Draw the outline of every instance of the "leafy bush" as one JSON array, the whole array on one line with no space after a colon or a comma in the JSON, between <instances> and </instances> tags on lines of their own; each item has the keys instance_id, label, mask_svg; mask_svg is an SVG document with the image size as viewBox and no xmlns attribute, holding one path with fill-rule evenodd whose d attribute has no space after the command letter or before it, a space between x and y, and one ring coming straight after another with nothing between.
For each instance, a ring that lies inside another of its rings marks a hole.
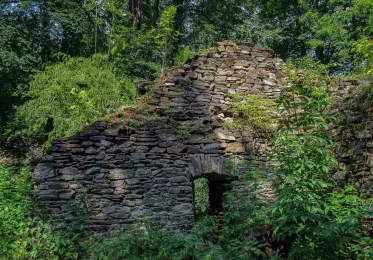
<instances>
[{"instance_id":1,"label":"leafy bush","mask_svg":"<svg viewBox=\"0 0 373 260\"><path fill-rule=\"evenodd\" d=\"M351 245L355 239L362 234L362 220L367 217L369 201L361 199L353 187L346 186L343 193L339 192L330 173L337 164L337 160L332 155L333 144L327 137L326 132L329 128L329 124L335 119L328 115L328 108L330 104L326 90L317 86L320 82L315 81L313 74L303 77L290 74L290 85L284 89L281 97L278 102L284 118L279 127L279 134L275 139L275 145L273 159L280 164L274 169L277 179L273 186L277 196L271 208L274 225L275 240L291 242L291 247L288 257L296 260L300 256L304 259L350 259L354 256Z\"/></svg>"},{"instance_id":2,"label":"leafy bush","mask_svg":"<svg viewBox=\"0 0 373 260\"><path fill-rule=\"evenodd\" d=\"M156 26L143 26L137 29L132 23L132 17L127 11L123 11L122 15L117 16L117 19L113 23L111 30L109 42L111 56L119 74L124 75L128 75L135 82L151 81L155 79L166 70L166 68L172 64L171 56L174 50L174 45L179 34L174 28L177 8L171 5L163 11L157 20Z\"/></svg>"},{"instance_id":3,"label":"leafy bush","mask_svg":"<svg viewBox=\"0 0 373 260\"><path fill-rule=\"evenodd\" d=\"M118 78L114 73L113 65L109 63L105 55L98 54L90 58L66 58L64 61L53 66L47 67L45 71L36 75L29 85L28 99L31 99L23 105L17 108L17 113L13 128L10 132L17 129L13 137L20 136L27 136L44 140L59 136L68 136L73 134L100 118L104 114L108 113L119 106L127 104L135 99L135 86L126 78Z\"/></svg>"},{"instance_id":4,"label":"leafy bush","mask_svg":"<svg viewBox=\"0 0 373 260\"><path fill-rule=\"evenodd\" d=\"M193 181L194 185L194 196L195 214L197 218L201 216L205 216L208 212L210 208L209 193L209 189L208 180L205 178L199 178Z\"/></svg>"},{"instance_id":5,"label":"leafy bush","mask_svg":"<svg viewBox=\"0 0 373 260\"><path fill-rule=\"evenodd\" d=\"M2 164L0 164L0 198L1 196L0 205L0 240L1 238L0 249L1 255L5 254L12 246L17 244L14 234L23 228L26 228L25 224L26 215L31 203L31 200L27 193L31 190L32 185L29 181L30 173L27 168L23 168L19 174L13 175L10 170Z\"/></svg>"},{"instance_id":6,"label":"leafy bush","mask_svg":"<svg viewBox=\"0 0 373 260\"><path fill-rule=\"evenodd\" d=\"M188 46L185 47L179 50L176 54L174 59L174 63L179 66L182 65L184 65L187 60L192 58L196 53Z\"/></svg>"},{"instance_id":7,"label":"leafy bush","mask_svg":"<svg viewBox=\"0 0 373 260\"><path fill-rule=\"evenodd\" d=\"M269 211L269 199L266 193L263 192L264 184L269 181L267 174L259 168L253 169L247 168L251 165L246 165L242 163L235 163L235 160L232 159L228 161L227 168L236 172L235 175L239 175L238 171L244 171L245 173L235 184L232 189L224 194L224 221L222 227L222 233L219 237L220 243L224 245L224 251L227 257L236 256L237 258L252 259L266 259L269 257L276 259L277 253L271 249L270 241L271 243L270 229L271 221Z\"/></svg>"},{"instance_id":8,"label":"leafy bush","mask_svg":"<svg viewBox=\"0 0 373 260\"><path fill-rule=\"evenodd\" d=\"M266 258L266 255L258 248L263 248L265 244L248 238L248 236L242 234L246 231L242 229L239 233L225 235L218 238L219 241L214 241L214 238L218 233L215 217L205 217L196 223L196 227L194 231L181 233L164 229L153 229L146 225L144 225L138 229L130 231L123 231L112 234L101 242L93 242L87 250L89 254L86 259L125 259L132 260L153 259L198 260L202 259L206 260L241 259L257 259ZM230 229L224 229L223 233L225 233Z\"/></svg>"},{"instance_id":9,"label":"leafy bush","mask_svg":"<svg viewBox=\"0 0 373 260\"><path fill-rule=\"evenodd\" d=\"M355 43L353 45L353 50L356 54L356 61L355 61L358 72L360 72L366 75L371 76L373 75L373 70L372 66L373 60L373 42L372 38L369 38L365 36L360 39Z\"/></svg>"},{"instance_id":10,"label":"leafy bush","mask_svg":"<svg viewBox=\"0 0 373 260\"><path fill-rule=\"evenodd\" d=\"M74 259L78 258L79 243L80 237L78 233L71 232L71 228L64 233L54 231L53 226L43 221L32 213L32 205L33 201L30 195L32 184L30 171L28 167L24 167L18 172L13 173L12 169L0 163L0 254L0 259Z\"/></svg>"},{"instance_id":11,"label":"leafy bush","mask_svg":"<svg viewBox=\"0 0 373 260\"><path fill-rule=\"evenodd\" d=\"M130 260L155 259L153 260L162 259L224 259L217 256L217 255L213 249L214 247L212 244L205 241L198 234L188 234L175 232L162 229L155 230L144 224L141 228L131 231L122 232L114 234L107 238L101 243L93 243L88 251L90 252L89 259L126 259ZM203 229L206 230L206 224Z\"/></svg>"}]
</instances>

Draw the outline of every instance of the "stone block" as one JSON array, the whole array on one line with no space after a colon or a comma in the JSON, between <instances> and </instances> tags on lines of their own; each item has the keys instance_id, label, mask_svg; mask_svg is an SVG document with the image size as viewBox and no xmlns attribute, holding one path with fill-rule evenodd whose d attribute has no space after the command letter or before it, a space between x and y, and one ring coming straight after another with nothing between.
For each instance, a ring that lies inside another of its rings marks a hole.
<instances>
[{"instance_id":1,"label":"stone block","mask_svg":"<svg viewBox=\"0 0 373 260\"><path fill-rule=\"evenodd\" d=\"M100 136L94 136L90 137L89 141L90 140L93 141L97 141L106 140L107 137L102 135Z\"/></svg>"},{"instance_id":2,"label":"stone block","mask_svg":"<svg viewBox=\"0 0 373 260\"><path fill-rule=\"evenodd\" d=\"M72 180L75 178L73 177L78 177L79 171L77 168L73 167L67 167L62 169L61 169L59 173L61 176L60 178L67 181Z\"/></svg>"},{"instance_id":3,"label":"stone block","mask_svg":"<svg viewBox=\"0 0 373 260\"><path fill-rule=\"evenodd\" d=\"M159 134L159 137L160 141L175 141L177 140L177 136L173 134L165 133L163 134Z\"/></svg>"},{"instance_id":4,"label":"stone block","mask_svg":"<svg viewBox=\"0 0 373 260\"><path fill-rule=\"evenodd\" d=\"M244 153L245 151L245 146L241 143L229 143L225 151L229 153Z\"/></svg>"},{"instance_id":5,"label":"stone block","mask_svg":"<svg viewBox=\"0 0 373 260\"><path fill-rule=\"evenodd\" d=\"M140 184L140 180L137 178L132 178L130 179L126 179L125 182L131 187L133 185L135 185Z\"/></svg>"},{"instance_id":6,"label":"stone block","mask_svg":"<svg viewBox=\"0 0 373 260\"><path fill-rule=\"evenodd\" d=\"M106 220L108 218L107 214L102 213L94 216L93 215L93 219L96 220Z\"/></svg>"},{"instance_id":7,"label":"stone block","mask_svg":"<svg viewBox=\"0 0 373 260\"><path fill-rule=\"evenodd\" d=\"M186 147L186 146L181 144L177 144L175 147L175 145L171 147L168 147L167 149L167 153L172 154L178 154L182 152L183 152Z\"/></svg>"},{"instance_id":8,"label":"stone block","mask_svg":"<svg viewBox=\"0 0 373 260\"><path fill-rule=\"evenodd\" d=\"M70 193L62 193L58 195L60 196L58 196L60 199L67 200L71 199L74 195L76 193L72 192L68 192Z\"/></svg>"},{"instance_id":9,"label":"stone block","mask_svg":"<svg viewBox=\"0 0 373 260\"><path fill-rule=\"evenodd\" d=\"M187 213L191 213L193 208L193 205L188 203L183 203L179 205L173 207L172 210L175 212L184 214Z\"/></svg>"},{"instance_id":10,"label":"stone block","mask_svg":"<svg viewBox=\"0 0 373 260\"><path fill-rule=\"evenodd\" d=\"M171 182L174 183L187 183L189 182L187 178L183 176L179 176L171 178Z\"/></svg>"},{"instance_id":11,"label":"stone block","mask_svg":"<svg viewBox=\"0 0 373 260\"><path fill-rule=\"evenodd\" d=\"M151 149L150 152L151 153L162 153L166 152L166 149L165 148L155 147Z\"/></svg>"},{"instance_id":12,"label":"stone block","mask_svg":"<svg viewBox=\"0 0 373 260\"><path fill-rule=\"evenodd\" d=\"M116 169L118 168L110 170L108 177L108 179L113 180L124 180L130 178L132 178L134 175L134 170L130 169Z\"/></svg>"},{"instance_id":13,"label":"stone block","mask_svg":"<svg viewBox=\"0 0 373 260\"><path fill-rule=\"evenodd\" d=\"M111 187L119 188L123 187L124 181L125 180L118 180L114 181L111 183Z\"/></svg>"},{"instance_id":14,"label":"stone block","mask_svg":"<svg viewBox=\"0 0 373 260\"><path fill-rule=\"evenodd\" d=\"M151 169L141 168L140 168L136 170L135 175L137 177L150 177L152 173Z\"/></svg>"},{"instance_id":15,"label":"stone block","mask_svg":"<svg viewBox=\"0 0 373 260\"><path fill-rule=\"evenodd\" d=\"M93 175L99 173L100 173L101 168L97 167L92 167L94 168L90 168L85 171L85 174L89 175Z\"/></svg>"},{"instance_id":16,"label":"stone block","mask_svg":"<svg viewBox=\"0 0 373 260\"><path fill-rule=\"evenodd\" d=\"M85 151L85 153L91 155L98 154L100 151L96 148L92 147L88 147Z\"/></svg>"},{"instance_id":17,"label":"stone block","mask_svg":"<svg viewBox=\"0 0 373 260\"><path fill-rule=\"evenodd\" d=\"M220 149L220 144L216 143L213 143L209 144L205 144L203 148L205 150L213 150Z\"/></svg>"},{"instance_id":18,"label":"stone block","mask_svg":"<svg viewBox=\"0 0 373 260\"><path fill-rule=\"evenodd\" d=\"M235 141L236 139L233 135L225 134L224 132L220 131L215 131L215 134L218 139L230 141Z\"/></svg>"},{"instance_id":19,"label":"stone block","mask_svg":"<svg viewBox=\"0 0 373 260\"><path fill-rule=\"evenodd\" d=\"M55 171L52 165L48 163L39 163L36 167L33 173L33 177L35 181L41 181L45 179L47 179L54 178L56 174L55 175Z\"/></svg>"},{"instance_id":20,"label":"stone block","mask_svg":"<svg viewBox=\"0 0 373 260\"><path fill-rule=\"evenodd\" d=\"M131 200L142 199L142 195L128 194L127 194L125 198L127 200Z\"/></svg>"}]
</instances>

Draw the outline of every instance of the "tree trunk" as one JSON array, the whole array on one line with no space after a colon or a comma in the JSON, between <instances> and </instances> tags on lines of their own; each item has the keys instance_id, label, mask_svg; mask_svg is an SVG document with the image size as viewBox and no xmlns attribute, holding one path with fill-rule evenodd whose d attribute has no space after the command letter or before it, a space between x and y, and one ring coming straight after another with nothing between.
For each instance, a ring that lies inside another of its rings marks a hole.
<instances>
[{"instance_id":1,"label":"tree trunk","mask_svg":"<svg viewBox=\"0 0 373 260\"><path fill-rule=\"evenodd\" d=\"M136 29L140 29L141 25L142 15L141 4L141 0L131 0L131 9L133 16L133 24Z\"/></svg>"}]
</instances>

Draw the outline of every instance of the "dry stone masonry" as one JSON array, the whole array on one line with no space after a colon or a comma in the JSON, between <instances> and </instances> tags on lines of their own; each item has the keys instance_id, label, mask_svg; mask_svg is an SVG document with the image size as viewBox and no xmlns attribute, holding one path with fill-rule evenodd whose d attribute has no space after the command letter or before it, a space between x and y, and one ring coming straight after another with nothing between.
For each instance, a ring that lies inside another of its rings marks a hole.
<instances>
[{"instance_id":1,"label":"dry stone masonry","mask_svg":"<svg viewBox=\"0 0 373 260\"><path fill-rule=\"evenodd\" d=\"M334 128L333 134L336 145L336 154L339 161L339 168L335 176L338 182L343 185L348 184L354 186L359 190L369 191L373 195L373 97L372 86L367 82L363 83L354 80L346 81L339 84L339 90L335 91L340 95L334 95L339 97L336 101L336 105L332 113L342 121Z\"/></svg>"},{"instance_id":2,"label":"dry stone masonry","mask_svg":"<svg viewBox=\"0 0 373 260\"><path fill-rule=\"evenodd\" d=\"M249 126L239 129L226 126L226 122L232 117L231 106L231 95L238 94L250 95L261 94L266 98L275 99L281 94L281 61L272 58L272 52L249 44L237 44L222 42L217 47L188 61L182 68L172 69L156 84L144 84L139 89L144 95L135 106L122 108L112 116L92 125L92 127L69 138L59 138L54 140L42 162L36 168L33 175L38 188L33 192L40 202L41 208L60 221L62 227L69 224L79 212L81 200L90 204L88 229L97 232L104 232L121 228L132 228L142 219L147 219L154 227L165 227L173 229L190 229L194 226L193 180L201 176L222 175L240 175L236 171L228 170L225 166L232 156L252 166L265 165L267 160L266 155L270 148L268 138L270 131L263 128L256 128ZM262 191L270 193L270 188Z\"/></svg>"}]
</instances>

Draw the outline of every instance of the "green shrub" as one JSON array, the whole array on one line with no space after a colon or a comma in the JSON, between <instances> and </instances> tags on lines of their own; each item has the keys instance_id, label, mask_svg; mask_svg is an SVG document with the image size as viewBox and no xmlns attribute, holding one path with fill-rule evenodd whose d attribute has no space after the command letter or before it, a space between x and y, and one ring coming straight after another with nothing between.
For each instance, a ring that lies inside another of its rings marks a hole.
<instances>
[{"instance_id":1,"label":"green shrub","mask_svg":"<svg viewBox=\"0 0 373 260\"><path fill-rule=\"evenodd\" d=\"M210 208L209 193L209 189L208 180L205 178L199 178L193 181L194 185L194 196L195 214L197 218L208 214Z\"/></svg>"},{"instance_id":2,"label":"green shrub","mask_svg":"<svg viewBox=\"0 0 373 260\"><path fill-rule=\"evenodd\" d=\"M266 244L250 239L245 233L246 230L242 229L238 232L238 228L234 230L237 232L219 236L217 239L215 236L232 230L228 228L218 232L215 216L201 218L196 224L195 230L190 232L180 232L163 229L153 229L148 226L144 225L139 229L128 231L123 231L112 234L106 238L101 242L93 242L87 250L88 254L86 259L120 259L137 260L150 259L155 260L159 259L192 260L201 260L246 259L262 259L267 257L262 250Z\"/></svg>"},{"instance_id":3,"label":"green shrub","mask_svg":"<svg viewBox=\"0 0 373 260\"><path fill-rule=\"evenodd\" d=\"M62 62L46 68L46 70L36 75L29 85L28 100L24 105L18 107L13 129L9 130L11 132L17 130L12 136L26 136L45 140L46 138L51 139L58 136L70 136L119 106L127 104L135 99L135 86L126 78L118 78L114 73L113 65L109 63L105 55L98 54L90 58L67 58Z\"/></svg>"},{"instance_id":4,"label":"green shrub","mask_svg":"<svg viewBox=\"0 0 373 260\"><path fill-rule=\"evenodd\" d=\"M151 259L155 260L172 259L222 259L214 250L214 246L203 240L200 235L182 233L161 229L155 230L144 224L140 229L129 231L120 232L112 235L100 243L97 242L92 244L88 251L89 253L88 259L122 259L135 260ZM206 224L203 229L206 230Z\"/></svg>"},{"instance_id":5,"label":"green shrub","mask_svg":"<svg viewBox=\"0 0 373 260\"><path fill-rule=\"evenodd\" d=\"M228 258L232 256L245 259L267 259L270 255L274 260L278 256L271 248L270 244L271 240L269 235L271 221L269 211L269 199L267 194L263 192L263 186L264 182L268 181L268 177L265 172L258 168L249 170L248 165L241 163L235 163L233 159L228 161L227 168L233 170L238 177L238 170L246 172L240 179L236 181L235 186L229 191L224 194L224 221L222 227L222 233L219 237L219 243L223 245L225 254Z\"/></svg>"},{"instance_id":6,"label":"green shrub","mask_svg":"<svg viewBox=\"0 0 373 260\"><path fill-rule=\"evenodd\" d=\"M355 64L357 72L361 73L364 75L372 76L373 74L373 70L372 66L373 60L373 41L371 37L363 36L361 38L352 44L352 50L355 54Z\"/></svg>"},{"instance_id":7,"label":"green shrub","mask_svg":"<svg viewBox=\"0 0 373 260\"><path fill-rule=\"evenodd\" d=\"M31 175L28 167L24 167L19 171L13 172L11 168L0 163L0 255L0 259L77 259L79 256L79 244L80 237L78 233L73 233L71 229L63 233L55 231L51 225L34 215L32 204L34 203L30 195L30 191L32 188Z\"/></svg>"},{"instance_id":8,"label":"green shrub","mask_svg":"<svg viewBox=\"0 0 373 260\"><path fill-rule=\"evenodd\" d=\"M182 65L184 65L187 60L192 58L196 53L192 50L191 50L189 46L187 46L179 50L176 54L174 59L174 63L179 66Z\"/></svg>"},{"instance_id":9,"label":"green shrub","mask_svg":"<svg viewBox=\"0 0 373 260\"><path fill-rule=\"evenodd\" d=\"M5 254L9 249L18 244L15 236L21 229L25 229L27 226L25 222L27 218L27 211L29 208L32 200L28 194L33 184L29 181L30 173L26 167L22 169L19 174L13 175L10 169L1 163L0 165L0 222L0 237L1 241L0 246L0 255Z\"/></svg>"},{"instance_id":10,"label":"green shrub","mask_svg":"<svg viewBox=\"0 0 373 260\"><path fill-rule=\"evenodd\" d=\"M288 86L284 89L278 102L284 118L279 127L279 133L274 142L273 160L278 164L274 171L277 177L273 187L277 197L271 208L271 212L274 223L275 241L286 241L291 244L288 259L329 259L350 259L358 256L353 251L354 240L362 235L362 221L368 216L369 208L369 202L359 197L354 187L346 186L341 193L332 177L331 171L337 164L337 160L333 156L333 142L327 138L326 132L329 128L329 124L336 120L328 115L328 109L331 103L329 99L325 88L319 88L312 74L302 77L290 74L290 81Z\"/></svg>"}]
</instances>

